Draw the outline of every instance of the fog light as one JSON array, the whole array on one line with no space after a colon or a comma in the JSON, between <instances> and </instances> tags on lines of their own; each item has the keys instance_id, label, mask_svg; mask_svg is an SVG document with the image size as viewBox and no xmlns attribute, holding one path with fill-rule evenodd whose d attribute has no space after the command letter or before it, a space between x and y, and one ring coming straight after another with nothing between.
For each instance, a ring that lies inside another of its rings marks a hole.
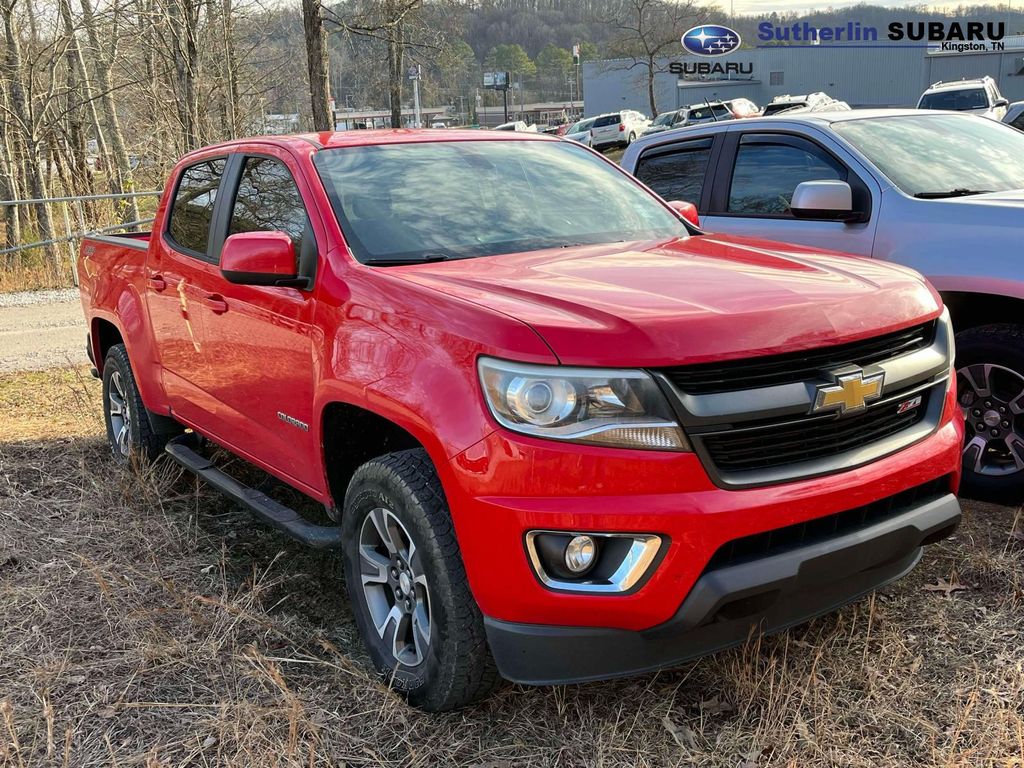
<instances>
[{"instance_id":1,"label":"fog light","mask_svg":"<svg viewBox=\"0 0 1024 768\"><path fill-rule=\"evenodd\" d=\"M624 593L640 587L644 579L656 565L656 557L668 542L668 538L656 534L638 533L584 533L543 530L528 531L525 537L526 550L533 569L541 583L552 590L609 594Z\"/></svg>"},{"instance_id":2,"label":"fog light","mask_svg":"<svg viewBox=\"0 0 1024 768\"><path fill-rule=\"evenodd\" d=\"M565 550L564 559L566 567L574 574L582 574L591 568L595 561L597 552L596 543L592 537L585 535L578 535L570 540Z\"/></svg>"}]
</instances>

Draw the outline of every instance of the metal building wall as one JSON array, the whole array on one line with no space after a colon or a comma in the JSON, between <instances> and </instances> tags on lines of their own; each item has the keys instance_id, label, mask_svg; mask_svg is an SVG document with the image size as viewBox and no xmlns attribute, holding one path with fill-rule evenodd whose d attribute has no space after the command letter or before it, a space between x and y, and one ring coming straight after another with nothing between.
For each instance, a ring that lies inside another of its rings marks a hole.
<instances>
[{"instance_id":1,"label":"metal building wall","mask_svg":"<svg viewBox=\"0 0 1024 768\"><path fill-rule=\"evenodd\" d=\"M744 49L734 55L713 59L702 59L682 55L665 60L662 67L667 69L669 61L753 62L754 71L752 80L685 80L666 71L657 74L655 90L659 112L707 100L747 97L762 106L778 95L823 91L856 107L914 106L925 88L935 81L989 75L996 79L1004 95L1012 101L1024 99L1024 75L1016 74L1024 69L1024 49L1017 48L1019 41L1007 39L1007 46L1016 48L1002 53L958 54L935 54L916 48L825 48L802 46ZM629 62L599 61L583 64L583 77L586 115L591 115L628 108L650 113L643 68L625 69ZM772 72L781 72L782 85L770 85Z\"/></svg>"}]
</instances>

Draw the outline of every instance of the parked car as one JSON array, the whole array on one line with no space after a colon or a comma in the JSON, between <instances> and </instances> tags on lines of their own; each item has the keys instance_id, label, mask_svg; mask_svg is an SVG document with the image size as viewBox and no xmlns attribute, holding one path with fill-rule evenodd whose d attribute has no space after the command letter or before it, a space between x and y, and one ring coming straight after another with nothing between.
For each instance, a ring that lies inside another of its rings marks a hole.
<instances>
[{"instance_id":1,"label":"parked car","mask_svg":"<svg viewBox=\"0 0 1024 768\"><path fill-rule=\"evenodd\" d=\"M642 132L641 135L645 136L665 131L675 127L680 127L682 123L679 118L685 115L685 109L679 109L659 113Z\"/></svg>"},{"instance_id":2,"label":"parked car","mask_svg":"<svg viewBox=\"0 0 1024 768\"><path fill-rule=\"evenodd\" d=\"M971 112L995 120L1003 120L1009 101L1002 96L995 81L989 75L985 77L948 82L938 82L931 85L922 95L918 104L918 109L945 110Z\"/></svg>"},{"instance_id":3,"label":"parked car","mask_svg":"<svg viewBox=\"0 0 1024 768\"><path fill-rule=\"evenodd\" d=\"M688 128L637 141L620 162L663 197L696 202L703 226L714 232L766 238L895 262L921 271L942 294L956 326L961 404L968 418L968 438L964 452L965 490L976 495L1024 500L1024 276L1018 255L1024 227L1024 135L1004 125L967 114L906 110L855 110L849 112L787 115Z\"/></svg>"},{"instance_id":4,"label":"parked car","mask_svg":"<svg viewBox=\"0 0 1024 768\"><path fill-rule=\"evenodd\" d=\"M816 92L798 96L786 95L777 96L763 109L762 116L769 116L782 113L791 113L823 111L831 108L839 102L823 92ZM848 106L843 102L843 106L849 110Z\"/></svg>"},{"instance_id":5,"label":"parked car","mask_svg":"<svg viewBox=\"0 0 1024 768\"><path fill-rule=\"evenodd\" d=\"M520 120L516 121L512 121L496 126L493 130L497 131L520 132L537 132L536 125L528 125L525 121Z\"/></svg>"},{"instance_id":6,"label":"parked car","mask_svg":"<svg viewBox=\"0 0 1024 768\"><path fill-rule=\"evenodd\" d=\"M591 146L591 129L596 118L586 118L575 123L564 133L564 138L580 143L586 146Z\"/></svg>"},{"instance_id":7,"label":"parked car","mask_svg":"<svg viewBox=\"0 0 1024 768\"><path fill-rule=\"evenodd\" d=\"M112 456L123 465L167 455L278 529L314 547L340 549L354 623L380 676L417 707L444 711L488 694L501 676L527 684L578 682L653 670L806 621L909 572L928 545L952 532L961 517L956 497L963 426L951 375L952 331L939 297L911 270L753 239L704 235L687 223L693 207L666 204L614 164L571 142L538 134L424 130L326 133L232 141L190 153L179 161L167 183L150 233L84 238L77 270ZM215 443L324 505L333 524L317 524L229 473L238 463L207 447Z\"/></svg>"},{"instance_id":8,"label":"parked car","mask_svg":"<svg viewBox=\"0 0 1024 768\"><path fill-rule=\"evenodd\" d=\"M688 125L734 119L734 115L730 108L723 102L711 102L700 105L692 105L668 112L659 114L641 134L645 136Z\"/></svg>"},{"instance_id":9,"label":"parked car","mask_svg":"<svg viewBox=\"0 0 1024 768\"><path fill-rule=\"evenodd\" d=\"M649 118L634 110L624 110L597 116L591 129L592 141L591 146L597 149L615 146L626 147L644 132L650 123Z\"/></svg>"},{"instance_id":10,"label":"parked car","mask_svg":"<svg viewBox=\"0 0 1024 768\"><path fill-rule=\"evenodd\" d=\"M430 127L433 129L447 129L448 127L447 123L442 120L436 120L431 123Z\"/></svg>"},{"instance_id":11,"label":"parked car","mask_svg":"<svg viewBox=\"0 0 1024 768\"><path fill-rule=\"evenodd\" d=\"M681 121L684 126L692 125L710 122L720 122L734 119L734 116L730 108L725 104L721 102L711 102L706 104L696 105L690 105L687 109Z\"/></svg>"},{"instance_id":12,"label":"parked car","mask_svg":"<svg viewBox=\"0 0 1024 768\"><path fill-rule=\"evenodd\" d=\"M730 110L736 119L742 119L759 116L762 109L749 99L741 97L723 102Z\"/></svg>"},{"instance_id":13,"label":"parked car","mask_svg":"<svg viewBox=\"0 0 1024 768\"><path fill-rule=\"evenodd\" d=\"M1019 130L1024 131L1024 101L1016 102L1009 105L1005 114L1002 119L1003 122Z\"/></svg>"}]
</instances>

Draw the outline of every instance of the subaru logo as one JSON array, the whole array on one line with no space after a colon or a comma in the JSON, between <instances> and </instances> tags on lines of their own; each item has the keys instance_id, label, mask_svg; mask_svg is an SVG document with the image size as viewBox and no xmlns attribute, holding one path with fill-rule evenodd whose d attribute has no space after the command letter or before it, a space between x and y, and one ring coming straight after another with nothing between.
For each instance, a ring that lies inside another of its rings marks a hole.
<instances>
[{"instance_id":1,"label":"subaru logo","mask_svg":"<svg viewBox=\"0 0 1024 768\"><path fill-rule=\"evenodd\" d=\"M733 52L741 45L741 37L736 31L722 25L701 25L690 29L685 32L681 39L682 46L689 52L701 56L720 56Z\"/></svg>"}]
</instances>

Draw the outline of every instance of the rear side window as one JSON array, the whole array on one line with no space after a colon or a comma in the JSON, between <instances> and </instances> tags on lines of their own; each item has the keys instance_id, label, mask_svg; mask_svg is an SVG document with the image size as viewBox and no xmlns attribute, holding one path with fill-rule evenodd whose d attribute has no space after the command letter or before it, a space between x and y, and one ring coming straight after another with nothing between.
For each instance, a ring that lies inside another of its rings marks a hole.
<instances>
[{"instance_id":1,"label":"rear side window","mask_svg":"<svg viewBox=\"0 0 1024 768\"><path fill-rule=\"evenodd\" d=\"M700 205L704 181L711 152L711 141L701 141L690 143L668 153L642 157L637 168L635 176L667 201L677 200Z\"/></svg>"},{"instance_id":2,"label":"rear side window","mask_svg":"<svg viewBox=\"0 0 1024 768\"><path fill-rule=\"evenodd\" d=\"M195 254L206 255L210 229L217 192L225 168L226 160L221 158L201 162L186 168L181 174L169 216L168 233L175 243L182 248Z\"/></svg>"},{"instance_id":3,"label":"rear side window","mask_svg":"<svg viewBox=\"0 0 1024 768\"><path fill-rule=\"evenodd\" d=\"M614 125L618 125L621 121L621 115L608 115L606 116L598 117L595 121L593 127L597 128L600 127L605 127Z\"/></svg>"},{"instance_id":4,"label":"rear side window","mask_svg":"<svg viewBox=\"0 0 1024 768\"><path fill-rule=\"evenodd\" d=\"M797 185L804 181L823 180L846 180L846 173L835 161L821 153L806 148L779 143L740 143L734 166L728 204L728 212L749 215L790 215L790 204Z\"/></svg>"},{"instance_id":5,"label":"rear side window","mask_svg":"<svg viewBox=\"0 0 1024 768\"><path fill-rule=\"evenodd\" d=\"M302 239L306 231L307 215L296 185L288 169L279 160L263 157L248 157L245 161L231 215L228 235L244 232L263 231L283 231L291 237L297 253L301 251Z\"/></svg>"}]
</instances>

